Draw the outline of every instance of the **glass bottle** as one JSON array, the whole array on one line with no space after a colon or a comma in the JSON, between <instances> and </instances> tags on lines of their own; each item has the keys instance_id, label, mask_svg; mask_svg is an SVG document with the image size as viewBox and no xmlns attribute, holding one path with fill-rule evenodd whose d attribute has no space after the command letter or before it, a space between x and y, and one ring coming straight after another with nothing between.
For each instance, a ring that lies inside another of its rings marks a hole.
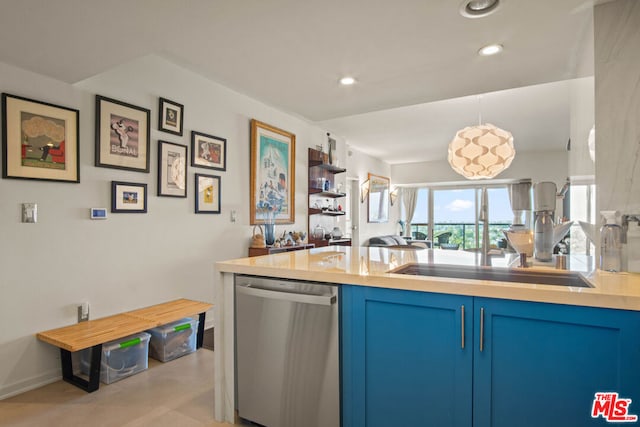
<instances>
[{"instance_id":1,"label":"glass bottle","mask_svg":"<svg viewBox=\"0 0 640 427\"><path fill-rule=\"evenodd\" d=\"M534 258L540 261L552 261L553 241L553 221L551 212L547 211L541 211L536 213L536 220L534 226L535 233L534 238Z\"/></svg>"},{"instance_id":2,"label":"glass bottle","mask_svg":"<svg viewBox=\"0 0 640 427\"><path fill-rule=\"evenodd\" d=\"M621 271L621 259L622 245L621 241L622 229L616 222L616 216L617 212L613 211L604 211L600 213L605 217L605 222L600 231L600 237L601 241L600 248L600 269L604 271L615 272Z\"/></svg>"}]
</instances>

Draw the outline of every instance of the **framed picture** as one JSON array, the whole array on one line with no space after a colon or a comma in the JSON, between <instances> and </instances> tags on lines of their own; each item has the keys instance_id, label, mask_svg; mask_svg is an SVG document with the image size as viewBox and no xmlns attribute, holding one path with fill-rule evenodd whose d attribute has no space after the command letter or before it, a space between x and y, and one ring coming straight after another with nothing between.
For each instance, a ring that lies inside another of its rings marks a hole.
<instances>
[{"instance_id":1,"label":"framed picture","mask_svg":"<svg viewBox=\"0 0 640 427\"><path fill-rule=\"evenodd\" d=\"M195 174L195 186L196 190L195 199L195 213L200 213L221 214L221 180L220 176L200 174Z\"/></svg>"},{"instance_id":2,"label":"framed picture","mask_svg":"<svg viewBox=\"0 0 640 427\"><path fill-rule=\"evenodd\" d=\"M192 130L191 138L192 166L207 168L223 171L226 171L226 139L193 131Z\"/></svg>"},{"instance_id":3,"label":"framed picture","mask_svg":"<svg viewBox=\"0 0 640 427\"><path fill-rule=\"evenodd\" d=\"M158 130L182 136L183 134L183 122L184 106L176 102L160 97L159 100L159 109Z\"/></svg>"},{"instance_id":4,"label":"framed picture","mask_svg":"<svg viewBox=\"0 0 640 427\"><path fill-rule=\"evenodd\" d=\"M96 135L95 166L128 170L148 173L150 165L149 155L150 145L150 124L149 120L150 110L119 101L96 95Z\"/></svg>"},{"instance_id":5,"label":"framed picture","mask_svg":"<svg viewBox=\"0 0 640 427\"><path fill-rule=\"evenodd\" d=\"M147 184L112 181L112 198L111 213L147 213Z\"/></svg>"},{"instance_id":6,"label":"framed picture","mask_svg":"<svg viewBox=\"0 0 640 427\"><path fill-rule=\"evenodd\" d=\"M282 224L295 223L295 135L264 123L251 119L250 166L250 224L262 223L266 220Z\"/></svg>"},{"instance_id":7,"label":"framed picture","mask_svg":"<svg viewBox=\"0 0 640 427\"><path fill-rule=\"evenodd\" d=\"M3 167L3 178L45 180L76 183L80 183L79 140L79 114L78 110L2 93L2 105L3 127L2 133Z\"/></svg>"},{"instance_id":8,"label":"framed picture","mask_svg":"<svg viewBox=\"0 0 640 427\"><path fill-rule=\"evenodd\" d=\"M158 196L175 197L187 198L187 146L164 141L158 141Z\"/></svg>"},{"instance_id":9,"label":"framed picture","mask_svg":"<svg viewBox=\"0 0 640 427\"><path fill-rule=\"evenodd\" d=\"M379 223L388 222L389 216L389 209L390 197L389 192L390 182L389 178L368 173L369 184L368 203L368 222L375 223Z\"/></svg>"}]
</instances>

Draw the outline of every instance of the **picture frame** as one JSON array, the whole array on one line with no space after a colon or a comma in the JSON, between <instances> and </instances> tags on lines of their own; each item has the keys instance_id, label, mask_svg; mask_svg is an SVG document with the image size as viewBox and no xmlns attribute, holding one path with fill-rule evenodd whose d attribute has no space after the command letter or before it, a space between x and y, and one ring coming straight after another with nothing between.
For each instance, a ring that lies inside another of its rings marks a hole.
<instances>
[{"instance_id":1,"label":"picture frame","mask_svg":"<svg viewBox=\"0 0 640 427\"><path fill-rule=\"evenodd\" d=\"M222 171L226 171L227 144L227 140L223 138L195 131L191 131L191 166L206 168Z\"/></svg>"},{"instance_id":2,"label":"picture frame","mask_svg":"<svg viewBox=\"0 0 640 427\"><path fill-rule=\"evenodd\" d=\"M187 153L188 147L180 144L158 140L158 164L157 187L157 196L170 197L187 198Z\"/></svg>"},{"instance_id":3,"label":"picture frame","mask_svg":"<svg viewBox=\"0 0 640 427\"><path fill-rule=\"evenodd\" d=\"M184 105L164 98L160 97L159 102L158 130L181 136L183 135Z\"/></svg>"},{"instance_id":4,"label":"picture frame","mask_svg":"<svg viewBox=\"0 0 640 427\"><path fill-rule=\"evenodd\" d=\"M80 183L79 124L79 110L9 94L2 93L2 120L3 124L2 135L2 178L8 178L76 183Z\"/></svg>"},{"instance_id":5,"label":"picture frame","mask_svg":"<svg viewBox=\"0 0 640 427\"><path fill-rule=\"evenodd\" d=\"M147 213L147 184L143 183L134 183L128 182L112 181L111 190L111 201L112 199L111 210L112 213Z\"/></svg>"},{"instance_id":6,"label":"picture frame","mask_svg":"<svg viewBox=\"0 0 640 427\"><path fill-rule=\"evenodd\" d=\"M145 108L102 96L96 94L96 129L95 166L149 173L150 169L150 158L149 154L150 148L150 110Z\"/></svg>"},{"instance_id":7,"label":"picture frame","mask_svg":"<svg viewBox=\"0 0 640 427\"><path fill-rule=\"evenodd\" d=\"M252 118L250 125L250 225L268 222L274 222L280 224L292 224L295 220L295 142L296 138L294 134L259 121Z\"/></svg>"},{"instance_id":8,"label":"picture frame","mask_svg":"<svg viewBox=\"0 0 640 427\"><path fill-rule=\"evenodd\" d=\"M388 222L389 218L390 191L390 179L387 177L377 175L369 173L368 176L369 183L368 204L368 222L373 223L383 223Z\"/></svg>"},{"instance_id":9,"label":"picture frame","mask_svg":"<svg viewBox=\"0 0 640 427\"><path fill-rule=\"evenodd\" d=\"M195 173L195 213L217 214L221 214L221 176L202 174Z\"/></svg>"}]
</instances>

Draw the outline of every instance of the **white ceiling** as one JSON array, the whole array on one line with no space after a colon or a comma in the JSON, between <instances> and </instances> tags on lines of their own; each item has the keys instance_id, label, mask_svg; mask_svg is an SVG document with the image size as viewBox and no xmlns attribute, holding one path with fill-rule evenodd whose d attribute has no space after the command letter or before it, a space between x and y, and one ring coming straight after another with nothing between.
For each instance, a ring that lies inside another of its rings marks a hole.
<instances>
[{"instance_id":1,"label":"white ceiling","mask_svg":"<svg viewBox=\"0 0 640 427\"><path fill-rule=\"evenodd\" d=\"M519 150L561 148L568 138L568 98L565 85L528 86L582 77L593 71L576 70L580 45L591 32L593 0L503 0L500 10L482 19L466 19L457 12L462 0L184 0L3 0L0 18L0 61L71 83L75 83L146 54L158 54L208 78L268 104L320 124L332 132L345 137L352 146L393 163L441 158L455 129L477 123L478 107L477 94L527 86L523 89L484 95L481 102L483 120L511 130ZM506 48L498 57L482 57L476 54L481 46L497 41ZM340 87L336 81L346 73L355 77L359 83L351 87Z\"/></svg>"}]
</instances>

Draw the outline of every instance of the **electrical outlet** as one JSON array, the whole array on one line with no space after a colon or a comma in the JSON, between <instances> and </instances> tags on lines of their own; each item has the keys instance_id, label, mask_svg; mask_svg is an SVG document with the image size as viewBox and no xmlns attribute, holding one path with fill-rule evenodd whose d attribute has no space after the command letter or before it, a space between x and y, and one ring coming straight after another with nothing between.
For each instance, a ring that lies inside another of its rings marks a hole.
<instances>
[{"instance_id":1,"label":"electrical outlet","mask_svg":"<svg viewBox=\"0 0 640 427\"><path fill-rule=\"evenodd\" d=\"M230 221L233 223L235 223L237 219L237 211L235 210L231 210L230 213Z\"/></svg>"},{"instance_id":2,"label":"electrical outlet","mask_svg":"<svg viewBox=\"0 0 640 427\"><path fill-rule=\"evenodd\" d=\"M82 304L77 306L78 322L82 322L90 320L89 319L89 305L88 303L84 303Z\"/></svg>"}]
</instances>

